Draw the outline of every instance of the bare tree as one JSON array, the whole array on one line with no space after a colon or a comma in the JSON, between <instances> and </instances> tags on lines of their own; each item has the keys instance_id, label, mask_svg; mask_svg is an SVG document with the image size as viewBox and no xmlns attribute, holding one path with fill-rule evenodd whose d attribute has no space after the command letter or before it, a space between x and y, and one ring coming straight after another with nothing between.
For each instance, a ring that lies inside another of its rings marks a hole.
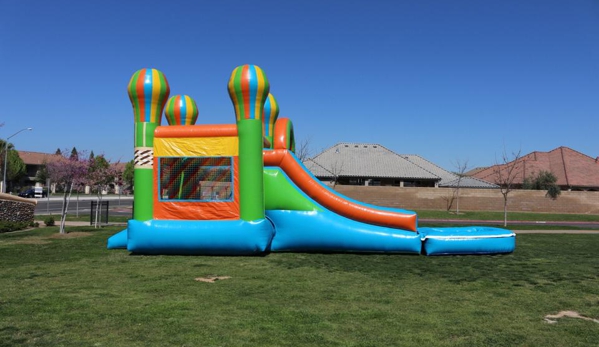
<instances>
[{"instance_id":1,"label":"bare tree","mask_svg":"<svg viewBox=\"0 0 599 347\"><path fill-rule=\"evenodd\" d=\"M311 139L309 136L308 138L304 138L296 147L295 153L296 157L301 161L299 162L304 162L305 160L310 158L312 155L312 150L310 146Z\"/></svg>"},{"instance_id":2,"label":"bare tree","mask_svg":"<svg viewBox=\"0 0 599 347\"><path fill-rule=\"evenodd\" d=\"M447 190L447 192L442 198L446 203L446 211L448 212L452 209L454 201L455 201L455 192L452 190Z\"/></svg>"},{"instance_id":3,"label":"bare tree","mask_svg":"<svg viewBox=\"0 0 599 347\"><path fill-rule=\"evenodd\" d=\"M338 182L339 177L343 171L343 162L334 161L330 166L329 169L333 176L333 188L334 190Z\"/></svg>"},{"instance_id":4,"label":"bare tree","mask_svg":"<svg viewBox=\"0 0 599 347\"><path fill-rule=\"evenodd\" d=\"M454 164L454 165L457 170L455 173L458 177L456 184L456 185L453 189L454 194L456 203L456 215L459 215L459 201L461 184L466 172L468 169L468 160L462 161L458 158Z\"/></svg>"},{"instance_id":5,"label":"bare tree","mask_svg":"<svg viewBox=\"0 0 599 347\"><path fill-rule=\"evenodd\" d=\"M496 159L496 164L493 168L493 172L496 184L499 185L504 201L504 227L507 227L507 215L508 195L515 187L515 180L521 173L521 169L522 161L520 160L521 156L521 148L516 152L514 152L510 155L507 154L504 147L500 164Z\"/></svg>"}]
</instances>

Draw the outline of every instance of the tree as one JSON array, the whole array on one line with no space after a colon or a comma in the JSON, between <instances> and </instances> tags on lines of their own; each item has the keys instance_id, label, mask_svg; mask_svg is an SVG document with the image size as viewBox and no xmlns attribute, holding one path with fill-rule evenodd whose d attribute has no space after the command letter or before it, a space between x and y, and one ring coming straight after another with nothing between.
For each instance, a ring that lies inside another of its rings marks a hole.
<instances>
[{"instance_id":1,"label":"tree","mask_svg":"<svg viewBox=\"0 0 599 347\"><path fill-rule=\"evenodd\" d=\"M312 153L310 146L311 139L309 138L304 138L296 148L295 154L298 159L302 162L306 160L311 157Z\"/></svg>"},{"instance_id":2,"label":"tree","mask_svg":"<svg viewBox=\"0 0 599 347\"><path fill-rule=\"evenodd\" d=\"M94 224L95 228L99 227L100 208L102 200L103 191L107 190L110 184L114 183L115 181L122 173L117 170L115 165L112 165L102 154L89 160L88 171L86 177L86 182L96 191L97 197L98 207L96 210L95 220Z\"/></svg>"},{"instance_id":3,"label":"tree","mask_svg":"<svg viewBox=\"0 0 599 347\"><path fill-rule=\"evenodd\" d=\"M546 196L554 200L562 193L560 187L556 184L557 178L553 173L549 171L541 170L537 175L533 172L531 176L527 177L523 180L522 189L539 190L546 190Z\"/></svg>"},{"instance_id":4,"label":"tree","mask_svg":"<svg viewBox=\"0 0 599 347\"><path fill-rule=\"evenodd\" d=\"M511 156L506 153L505 148L502 154L501 164L496 161L496 164L493 168L493 173L495 180L495 182L499 187L504 200L504 227L507 227L507 209L509 193L515 188L515 181L521 170L521 161L519 160L521 156L521 149L516 152L512 152Z\"/></svg>"},{"instance_id":5,"label":"tree","mask_svg":"<svg viewBox=\"0 0 599 347\"><path fill-rule=\"evenodd\" d=\"M26 165L20 157L18 153L14 148L13 143L8 143L7 153L6 158L7 156L8 165L6 168L6 181L7 187L12 186L14 182L19 181L21 177L25 175L26 171ZM4 164L5 154L4 150L6 147L6 141L0 139L0 149L1 147L0 156L0 167L4 170L5 162ZM6 193L10 191L10 189L6 189ZM0 172L3 176L3 171Z\"/></svg>"},{"instance_id":6,"label":"tree","mask_svg":"<svg viewBox=\"0 0 599 347\"><path fill-rule=\"evenodd\" d=\"M93 161L93 160L95 156L93 150L90 152L89 160L92 161Z\"/></svg>"},{"instance_id":7,"label":"tree","mask_svg":"<svg viewBox=\"0 0 599 347\"><path fill-rule=\"evenodd\" d=\"M79 159L78 155L71 155L70 157L60 156L57 160L47 163L46 166L50 179L58 186L62 188L63 192L63 200L61 214L60 233L64 235L65 231L64 226L68 209L68 205L73 187L83 182L88 171L88 161Z\"/></svg>"},{"instance_id":8,"label":"tree","mask_svg":"<svg viewBox=\"0 0 599 347\"><path fill-rule=\"evenodd\" d=\"M453 196L455 197L456 205L456 215L459 215L459 201L461 184L466 172L468 169L468 160L462 162L462 161L458 159L454 164L457 170L455 173L458 177L456 182L456 186L453 189Z\"/></svg>"},{"instance_id":9,"label":"tree","mask_svg":"<svg viewBox=\"0 0 599 347\"><path fill-rule=\"evenodd\" d=\"M128 185L129 189L132 189L134 185L134 161L132 160L128 162L127 162L124 169L122 176L122 178L126 185Z\"/></svg>"},{"instance_id":10,"label":"tree","mask_svg":"<svg viewBox=\"0 0 599 347\"><path fill-rule=\"evenodd\" d=\"M46 183L48 178L49 178L47 167L47 163L45 160L36 172L35 179L36 182L45 183Z\"/></svg>"},{"instance_id":11,"label":"tree","mask_svg":"<svg viewBox=\"0 0 599 347\"><path fill-rule=\"evenodd\" d=\"M62 152L60 148L58 148L55 153L57 155L62 155Z\"/></svg>"},{"instance_id":12,"label":"tree","mask_svg":"<svg viewBox=\"0 0 599 347\"><path fill-rule=\"evenodd\" d=\"M78 152L76 148L77 147L73 147L73 149L71 151L70 158L74 158L74 159L78 160L79 156Z\"/></svg>"},{"instance_id":13,"label":"tree","mask_svg":"<svg viewBox=\"0 0 599 347\"><path fill-rule=\"evenodd\" d=\"M343 171L343 169L344 163L342 162L335 161L330 165L329 172L331 172L333 176L333 188L334 190L338 182L339 177Z\"/></svg>"}]
</instances>

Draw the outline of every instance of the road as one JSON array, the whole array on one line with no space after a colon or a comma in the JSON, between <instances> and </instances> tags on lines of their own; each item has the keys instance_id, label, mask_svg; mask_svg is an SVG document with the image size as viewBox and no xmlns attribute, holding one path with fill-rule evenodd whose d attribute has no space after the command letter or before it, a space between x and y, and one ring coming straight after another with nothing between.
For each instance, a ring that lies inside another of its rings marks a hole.
<instances>
[{"instance_id":1,"label":"road","mask_svg":"<svg viewBox=\"0 0 599 347\"><path fill-rule=\"evenodd\" d=\"M109 196L102 199L109 202L110 215L115 216L131 216L132 212L133 198L130 196ZM38 199L38 203L35 210L35 215L56 214L60 214L61 212L63 200L62 197L52 197L50 198ZM83 214L89 214L91 206L91 202L97 199L95 196L79 196L78 200L76 196L72 196L69 203L68 210L69 215L76 214L77 210Z\"/></svg>"}]
</instances>

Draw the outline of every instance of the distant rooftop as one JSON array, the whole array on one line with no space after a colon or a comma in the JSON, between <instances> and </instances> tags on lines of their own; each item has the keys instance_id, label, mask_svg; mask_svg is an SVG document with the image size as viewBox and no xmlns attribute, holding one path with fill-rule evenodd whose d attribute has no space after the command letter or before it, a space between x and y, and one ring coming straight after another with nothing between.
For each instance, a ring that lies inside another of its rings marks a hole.
<instances>
[{"instance_id":1,"label":"distant rooftop","mask_svg":"<svg viewBox=\"0 0 599 347\"><path fill-rule=\"evenodd\" d=\"M456 187L459 180L459 186L465 188L498 188L498 186L496 185L474 177L463 176L461 179L457 174L446 170L427 160L417 155L400 155L408 160L440 177L439 187Z\"/></svg>"},{"instance_id":2,"label":"distant rooftop","mask_svg":"<svg viewBox=\"0 0 599 347\"><path fill-rule=\"evenodd\" d=\"M519 158L518 162L518 175L514 183L518 184L522 184L524 178L529 177L542 171L548 171L553 173L557 178L557 184L564 188L570 189L599 190L599 158L589 156L567 147L562 146L547 152L535 151ZM500 164L485 168L474 170L467 174L487 181L494 182L496 170L505 170L506 164Z\"/></svg>"},{"instance_id":3,"label":"distant rooftop","mask_svg":"<svg viewBox=\"0 0 599 347\"><path fill-rule=\"evenodd\" d=\"M36 152L22 151L18 151L19 157L23 160L24 164L29 165L42 165L49 162L56 160L59 156L55 154Z\"/></svg>"},{"instance_id":4,"label":"distant rooftop","mask_svg":"<svg viewBox=\"0 0 599 347\"><path fill-rule=\"evenodd\" d=\"M365 143L338 143L312 158L304 161L304 165L317 177L326 178L335 177L387 178L408 179L433 180L443 187L449 187L457 185L459 176L444 169L417 155L404 155L396 153L379 144ZM476 178L461 178L460 187L485 188L496 188L497 186Z\"/></svg>"}]
</instances>

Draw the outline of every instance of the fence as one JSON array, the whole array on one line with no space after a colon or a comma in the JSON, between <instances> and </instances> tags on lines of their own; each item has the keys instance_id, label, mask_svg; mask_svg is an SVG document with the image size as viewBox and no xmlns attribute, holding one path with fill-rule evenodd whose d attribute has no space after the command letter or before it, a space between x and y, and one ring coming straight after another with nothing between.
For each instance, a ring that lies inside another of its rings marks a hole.
<instances>
[{"instance_id":1,"label":"fence","mask_svg":"<svg viewBox=\"0 0 599 347\"><path fill-rule=\"evenodd\" d=\"M90 210L90 225L94 225L95 220L96 216L96 213L100 213L99 214L98 224L108 224L109 206L109 201L103 201L98 204L98 202L92 200Z\"/></svg>"}]
</instances>

